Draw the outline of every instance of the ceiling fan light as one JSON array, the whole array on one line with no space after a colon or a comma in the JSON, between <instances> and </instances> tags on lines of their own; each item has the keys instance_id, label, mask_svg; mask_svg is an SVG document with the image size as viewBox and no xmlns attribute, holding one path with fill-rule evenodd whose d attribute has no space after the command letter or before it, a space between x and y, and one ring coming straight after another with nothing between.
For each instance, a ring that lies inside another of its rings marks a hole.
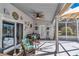
<instances>
[{"instance_id":1,"label":"ceiling fan light","mask_svg":"<svg viewBox=\"0 0 79 59\"><path fill-rule=\"evenodd\" d=\"M36 19L40 19L40 17L36 17Z\"/></svg>"}]
</instances>

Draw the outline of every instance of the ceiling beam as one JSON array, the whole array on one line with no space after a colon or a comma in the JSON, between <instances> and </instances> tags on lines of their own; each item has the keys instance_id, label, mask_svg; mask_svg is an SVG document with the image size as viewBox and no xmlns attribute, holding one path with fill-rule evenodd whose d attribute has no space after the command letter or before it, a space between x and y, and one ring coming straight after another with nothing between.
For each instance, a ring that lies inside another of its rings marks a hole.
<instances>
[{"instance_id":1,"label":"ceiling beam","mask_svg":"<svg viewBox=\"0 0 79 59\"><path fill-rule=\"evenodd\" d=\"M59 13L61 8L62 8L62 3L58 3L57 8L56 6L56 10L53 17L52 18L51 24L52 23L53 23L55 16Z\"/></svg>"},{"instance_id":2,"label":"ceiling beam","mask_svg":"<svg viewBox=\"0 0 79 59\"><path fill-rule=\"evenodd\" d=\"M59 3L56 9L55 13L51 22L52 23L53 23L55 16L58 15L60 16L62 14L70 7L72 3L66 3L64 6L60 3ZM62 7L63 7L63 8L62 9Z\"/></svg>"},{"instance_id":3,"label":"ceiling beam","mask_svg":"<svg viewBox=\"0 0 79 59\"><path fill-rule=\"evenodd\" d=\"M59 13L59 15L63 14L71 5L73 3L66 3L64 7L63 7Z\"/></svg>"}]
</instances>

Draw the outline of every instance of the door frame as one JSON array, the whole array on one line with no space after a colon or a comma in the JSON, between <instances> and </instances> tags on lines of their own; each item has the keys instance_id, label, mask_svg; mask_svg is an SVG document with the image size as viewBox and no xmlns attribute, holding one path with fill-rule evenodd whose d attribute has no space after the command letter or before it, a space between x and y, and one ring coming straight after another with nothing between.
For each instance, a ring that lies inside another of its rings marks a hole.
<instances>
[{"instance_id":1,"label":"door frame","mask_svg":"<svg viewBox=\"0 0 79 59\"><path fill-rule=\"evenodd\" d=\"M21 23L17 22L16 25L16 42L17 40L17 34L18 36L17 30L18 32L17 28L17 24L21 24L18 26L22 25L22 29L21 27L22 33L21 32L22 37L21 39L23 39L23 23ZM17 45L21 42L18 43L17 41L16 45Z\"/></svg>"}]
</instances>

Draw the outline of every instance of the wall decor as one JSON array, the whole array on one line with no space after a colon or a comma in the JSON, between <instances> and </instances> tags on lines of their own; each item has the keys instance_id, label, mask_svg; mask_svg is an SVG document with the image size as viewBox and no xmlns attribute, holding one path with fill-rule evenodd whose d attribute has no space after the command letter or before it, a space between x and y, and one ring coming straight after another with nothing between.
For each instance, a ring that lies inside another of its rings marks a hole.
<instances>
[{"instance_id":1,"label":"wall decor","mask_svg":"<svg viewBox=\"0 0 79 59\"><path fill-rule=\"evenodd\" d=\"M30 24L30 28L32 28L32 24Z\"/></svg>"},{"instance_id":2,"label":"wall decor","mask_svg":"<svg viewBox=\"0 0 79 59\"><path fill-rule=\"evenodd\" d=\"M38 26L35 26L35 30L38 30Z\"/></svg>"},{"instance_id":3,"label":"wall decor","mask_svg":"<svg viewBox=\"0 0 79 59\"><path fill-rule=\"evenodd\" d=\"M19 19L19 15L15 12L12 12L12 15L15 20L18 20Z\"/></svg>"},{"instance_id":4,"label":"wall decor","mask_svg":"<svg viewBox=\"0 0 79 59\"><path fill-rule=\"evenodd\" d=\"M26 21L25 23L25 31L27 28L28 23Z\"/></svg>"},{"instance_id":5,"label":"wall decor","mask_svg":"<svg viewBox=\"0 0 79 59\"><path fill-rule=\"evenodd\" d=\"M46 30L49 30L49 27L47 27Z\"/></svg>"},{"instance_id":6,"label":"wall decor","mask_svg":"<svg viewBox=\"0 0 79 59\"><path fill-rule=\"evenodd\" d=\"M24 17L20 16L20 19L23 20L23 18Z\"/></svg>"},{"instance_id":7,"label":"wall decor","mask_svg":"<svg viewBox=\"0 0 79 59\"><path fill-rule=\"evenodd\" d=\"M7 8L4 8L3 11L4 14L9 15L10 15L10 13Z\"/></svg>"}]
</instances>

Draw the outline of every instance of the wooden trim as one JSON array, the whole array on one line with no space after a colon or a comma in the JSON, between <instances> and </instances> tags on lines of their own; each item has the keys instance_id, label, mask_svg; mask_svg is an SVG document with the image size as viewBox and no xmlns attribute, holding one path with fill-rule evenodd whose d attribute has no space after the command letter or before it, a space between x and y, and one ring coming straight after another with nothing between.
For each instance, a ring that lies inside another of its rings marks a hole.
<instances>
[{"instance_id":1,"label":"wooden trim","mask_svg":"<svg viewBox=\"0 0 79 59\"><path fill-rule=\"evenodd\" d=\"M60 17L64 18L70 18L68 19L73 18L79 18L79 12L72 12L74 13L69 13ZM76 14L78 16L73 17L72 14Z\"/></svg>"},{"instance_id":2,"label":"wooden trim","mask_svg":"<svg viewBox=\"0 0 79 59\"><path fill-rule=\"evenodd\" d=\"M60 10L59 15L63 14L71 5L73 3L67 3L63 8L62 10L61 8L61 12Z\"/></svg>"}]
</instances>

